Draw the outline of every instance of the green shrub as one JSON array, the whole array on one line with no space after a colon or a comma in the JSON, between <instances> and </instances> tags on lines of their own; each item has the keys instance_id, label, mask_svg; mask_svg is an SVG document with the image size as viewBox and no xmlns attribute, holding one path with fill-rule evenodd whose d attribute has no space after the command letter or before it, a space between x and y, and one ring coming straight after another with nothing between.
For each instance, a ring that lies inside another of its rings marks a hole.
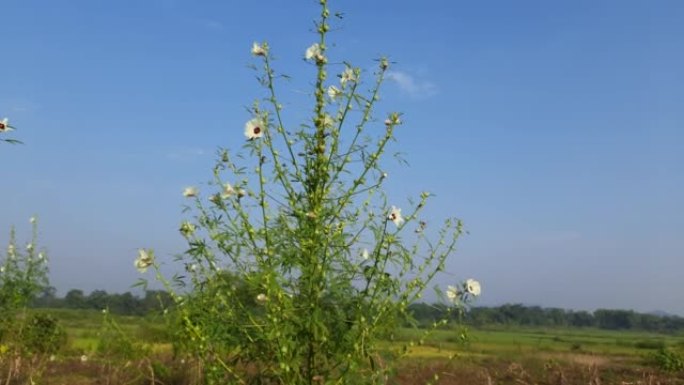
<instances>
[{"instance_id":1,"label":"green shrub","mask_svg":"<svg viewBox=\"0 0 684 385\"><path fill-rule=\"evenodd\" d=\"M52 354L56 353L66 345L67 341L67 335L65 329L60 325L58 320L50 314L39 314L32 315L21 332L21 342L29 354Z\"/></svg>"},{"instance_id":2,"label":"green shrub","mask_svg":"<svg viewBox=\"0 0 684 385\"><path fill-rule=\"evenodd\" d=\"M664 349L666 346L665 341L661 340L641 340L634 343L634 347L638 349Z\"/></svg>"},{"instance_id":3,"label":"green shrub","mask_svg":"<svg viewBox=\"0 0 684 385\"><path fill-rule=\"evenodd\" d=\"M663 347L653 354L651 357L657 367L662 370L670 372L674 372L684 370L684 359L680 353L674 350Z\"/></svg>"}]
</instances>

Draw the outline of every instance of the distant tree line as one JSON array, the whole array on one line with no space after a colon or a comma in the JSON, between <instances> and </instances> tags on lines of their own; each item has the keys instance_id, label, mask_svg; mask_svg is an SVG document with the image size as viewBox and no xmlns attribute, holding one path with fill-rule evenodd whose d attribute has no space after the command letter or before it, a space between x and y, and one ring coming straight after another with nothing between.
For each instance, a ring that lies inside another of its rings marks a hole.
<instances>
[{"instance_id":1,"label":"distant tree line","mask_svg":"<svg viewBox=\"0 0 684 385\"><path fill-rule=\"evenodd\" d=\"M68 291L64 297L57 297L55 287L47 287L43 291L34 301L32 306L38 308L57 308L80 309L90 309L99 310L108 309L111 313L121 315L145 315L151 312L160 312L163 306L169 306L173 303L170 296L166 291L150 290L146 291L143 296L137 296L128 291L122 294L118 293L109 293L103 290L95 290L86 295L83 290L73 289Z\"/></svg>"},{"instance_id":2,"label":"distant tree line","mask_svg":"<svg viewBox=\"0 0 684 385\"><path fill-rule=\"evenodd\" d=\"M630 310L597 309L593 312L568 310L557 308L545 308L538 306L527 306L519 304L507 304L495 307L474 307L468 310L462 317L464 323L475 327L490 326L521 326L544 327L590 327L611 330L637 330L668 333L678 332L684 330L684 318L676 316L666 316L654 314L640 313ZM409 306L419 324L431 324L434 320L441 319L446 312L446 308L442 305L433 305L422 303L418 303Z\"/></svg>"},{"instance_id":3,"label":"distant tree line","mask_svg":"<svg viewBox=\"0 0 684 385\"><path fill-rule=\"evenodd\" d=\"M668 333L684 331L684 317L667 316L624 310L598 309L593 312L568 310L557 308L545 308L538 306L527 306L520 304L507 304L494 307L473 307L463 314L462 319L464 323L475 327L492 326L570 327L582 327L615 330L637 330ZM91 309L100 310L107 308L112 314L127 315L145 315L151 312L159 312L164 307L172 306L171 296L166 292L159 290L148 290L140 297L129 292L121 293L109 293L103 290L95 290L86 295L82 290L72 289L63 297L57 297L55 287L47 287L33 303L33 307L50 308ZM430 325L436 320L443 319L448 309L442 304L415 303L409 306L418 325ZM453 313L450 317L457 317Z\"/></svg>"}]
</instances>

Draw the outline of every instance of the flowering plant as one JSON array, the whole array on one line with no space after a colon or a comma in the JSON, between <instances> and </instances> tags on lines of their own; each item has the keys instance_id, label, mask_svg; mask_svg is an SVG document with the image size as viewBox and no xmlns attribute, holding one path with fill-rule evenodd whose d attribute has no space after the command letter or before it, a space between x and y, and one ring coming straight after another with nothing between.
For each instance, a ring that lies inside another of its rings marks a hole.
<instances>
[{"instance_id":1,"label":"flowering plant","mask_svg":"<svg viewBox=\"0 0 684 385\"><path fill-rule=\"evenodd\" d=\"M443 267L463 229L460 220L448 219L437 233L429 232L419 214L432 194L424 192L408 207L390 206L381 185L388 179L380 161L401 122L399 112L378 120L373 113L389 63L388 58L380 58L369 94L361 93L364 71L345 62L337 81L328 77L329 53L326 38L331 24L327 0L320 0L321 12L317 25L318 40L303 52L305 61L315 68L312 120L296 128L288 123L276 91L276 76L268 43L253 43L250 53L264 66L260 79L268 96L254 103L244 128L244 153L234 157L227 149L219 150L211 187L217 192L204 196L194 187L187 187L182 194L194 204L195 216L181 223L180 232L188 240L188 251L179 257L186 271L166 280L150 250L141 250L136 265L139 269L154 268L158 277L175 296L179 345L203 361L208 383L357 384L386 383L393 369L392 360L407 349L387 349L380 339L393 339L396 328L411 320L409 305L421 297L428 284ZM177 287L190 286L184 294Z\"/></svg>"},{"instance_id":2,"label":"flowering plant","mask_svg":"<svg viewBox=\"0 0 684 385\"><path fill-rule=\"evenodd\" d=\"M2 381L8 383L19 380L25 376L30 378L40 371L47 358L47 354L51 352L50 343L46 340L46 336L53 336L52 332L56 332L56 324L48 317L37 316L29 317L26 309L31 303L48 285L48 267L46 253L37 247L37 219L31 216L30 221L33 229L31 240L22 247L17 243L14 228L11 229L9 242L4 259L0 260L0 346L4 347L0 356L0 364L7 363L8 371L4 373ZM40 337L31 337L38 331L49 331L48 335L41 332ZM26 363L22 364L22 356L32 359ZM28 368L23 367L28 364Z\"/></svg>"},{"instance_id":3,"label":"flowering plant","mask_svg":"<svg viewBox=\"0 0 684 385\"><path fill-rule=\"evenodd\" d=\"M0 121L0 142L5 142L13 144L21 144L22 142L18 140L14 139L3 138L2 135L6 134L7 133L16 129L16 128L10 125L8 119L6 117L1 120Z\"/></svg>"}]
</instances>

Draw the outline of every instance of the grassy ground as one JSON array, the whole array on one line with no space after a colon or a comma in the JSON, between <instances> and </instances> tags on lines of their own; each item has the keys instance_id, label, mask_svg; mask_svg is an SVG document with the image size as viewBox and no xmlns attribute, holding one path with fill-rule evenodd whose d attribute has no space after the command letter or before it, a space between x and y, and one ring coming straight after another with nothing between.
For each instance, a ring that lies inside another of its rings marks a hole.
<instances>
[{"instance_id":1,"label":"grassy ground","mask_svg":"<svg viewBox=\"0 0 684 385\"><path fill-rule=\"evenodd\" d=\"M391 349L414 340L394 380L399 384L421 384L438 374L440 384L448 385L455 384L528 384L649 385L684 384L684 373L661 372L649 362L658 348L667 347L684 355L684 335L664 335L639 332L586 329L490 328L468 331L468 339L463 341L458 330L438 330L425 337L422 330L402 329L386 346ZM154 383L170 385L192 384L197 366L193 363L172 359L171 348L161 320L156 317L115 317L117 324L129 339L145 343L147 355L125 362L115 362L109 359L98 349L103 329L103 314L96 311L68 310L49 310L51 314L58 318L69 334L68 347L48 364L39 384L135 384Z\"/></svg>"},{"instance_id":2,"label":"grassy ground","mask_svg":"<svg viewBox=\"0 0 684 385\"><path fill-rule=\"evenodd\" d=\"M663 347L684 348L684 335L668 335L629 331L615 331L591 329L546 329L518 328L491 328L468 331L466 343L459 342L459 332L455 330L438 330L432 333L426 340L426 346L446 350L456 350L472 355L506 357L516 357L529 354L557 353L588 354L600 356L636 358L642 356L646 352ZM397 338L398 340L419 339L421 331L406 329Z\"/></svg>"}]
</instances>

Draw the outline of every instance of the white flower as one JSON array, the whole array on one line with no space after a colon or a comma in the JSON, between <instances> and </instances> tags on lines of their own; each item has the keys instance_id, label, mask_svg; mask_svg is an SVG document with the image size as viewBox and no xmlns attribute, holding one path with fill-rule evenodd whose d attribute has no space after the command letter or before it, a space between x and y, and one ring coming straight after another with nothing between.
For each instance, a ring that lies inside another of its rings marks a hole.
<instances>
[{"instance_id":1,"label":"white flower","mask_svg":"<svg viewBox=\"0 0 684 385\"><path fill-rule=\"evenodd\" d=\"M361 253L361 257L365 260L368 260L369 258L369 251L365 248L364 248Z\"/></svg>"},{"instance_id":2,"label":"white flower","mask_svg":"<svg viewBox=\"0 0 684 385\"><path fill-rule=\"evenodd\" d=\"M0 132L7 132L12 130L12 128L9 124L8 122L8 118L4 118L4 119L0 121Z\"/></svg>"},{"instance_id":3,"label":"white flower","mask_svg":"<svg viewBox=\"0 0 684 385\"><path fill-rule=\"evenodd\" d=\"M38 255L38 260L44 260L45 258L43 251L42 253L41 251Z\"/></svg>"},{"instance_id":4,"label":"white flower","mask_svg":"<svg viewBox=\"0 0 684 385\"><path fill-rule=\"evenodd\" d=\"M34 224L36 222L36 218L37 217L33 216L29 218L31 219L29 220L31 224Z\"/></svg>"},{"instance_id":5,"label":"white flower","mask_svg":"<svg viewBox=\"0 0 684 385\"><path fill-rule=\"evenodd\" d=\"M146 272L147 268L153 264L154 260L154 255L152 250L139 249L139 257L135 260L134 264L141 274L142 273Z\"/></svg>"},{"instance_id":6,"label":"white flower","mask_svg":"<svg viewBox=\"0 0 684 385\"><path fill-rule=\"evenodd\" d=\"M305 52L305 58L306 60L310 60L314 59L315 61L319 63L324 62L322 63L326 62L326 59L324 55L320 45L317 43L315 43L309 47Z\"/></svg>"},{"instance_id":7,"label":"white flower","mask_svg":"<svg viewBox=\"0 0 684 385\"><path fill-rule=\"evenodd\" d=\"M343 91L334 86L330 85L327 91L329 97L333 100L343 95Z\"/></svg>"},{"instance_id":8,"label":"white flower","mask_svg":"<svg viewBox=\"0 0 684 385\"><path fill-rule=\"evenodd\" d=\"M396 226L400 226L404 221L404 220L401 215L401 209L394 206L392 206L390 212L388 216L388 219L392 221Z\"/></svg>"},{"instance_id":9,"label":"white flower","mask_svg":"<svg viewBox=\"0 0 684 385\"><path fill-rule=\"evenodd\" d=\"M256 301L260 304L264 304L268 301L268 297L264 294L262 293L258 295L257 294Z\"/></svg>"},{"instance_id":10,"label":"white flower","mask_svg":"<svg viewBox=\"0 0 684 385\"><path fill-rule=\"evenodd\" d=\"M305 57L308 61L309 60L313 58L318 54L320 54L320 47L318 43L314 43L310 47L309 46L305 52Z\"/></svg>"},{"instance_id":11,"label":"white flower","mask_svg":"<svg viewBox=\"0 0 684 385\"><path fill-rule=\"evenodd\" d=\"M190 186L188 187L186 187L183 192L183 196L187 198L196 197L198 193L198 189L196 187Z\"/></svg>"},{"instance_id":12,"label":"white flower","mask_svg":"<svg viewBox=\"0 0 684 385\"><path fill-rule=\"evenodd\" d=\"M227 199L231 196L236 193L236 192L230 183L227 183L223 185L223 190L221 194L221 198L223 199Z\"/></svg>"},{"instance_id":13,"label":"white flower","mask_svg":"<svg viewBox=\"0 0 684 385\"><path fill-rule=\"evenodd\" d=\"M260 44L256 42L254 42L251 51L252 55L257 56L264 56L267 54L268 46L265 44Z\"/></svg>"},{"instance_id":14,"label":"white flower","mask_svg":"<svg viewBox=\"0 0 684 385\"><path fill-rule=\"evenodd\" d=\"M7 251L10 256L13 256L15 252L15 246L13 244L9 244L7 248Z\"/></svg>"},{"instance_id":15,"label":"white flower","mask_svg":"<svg viewBox=\"0 0 684 385\"><path fill-rule=\"evenodd\" d=\"M264 124L259 118L254 118L250 120L245 124L245 136L250 140L262 137L264 130Z\"/></svg>"},{"instance_id":16,"label":"white flower","mask_svg":"<svg viewBox=\"0 0 684 385\"><path fill-rule=\"evenodd\" d=\"M446 293L447 298L452 302L456 302L458 298L459 292L458 288L454 286L449 285L447 288Z\"/></svg>"},{"instance_id":17,"label":"white flower","mask_svg":"<svg viewBox=\"0 0 684 385\"><path fill-rule=\"evenodd\" d=\"M323 120L323 126L326 128L330 128L334 125L335 121L333 119L329 114L325 114Z\"/></svg>"},{"instance_id":18,"label":"white flower","mask_svg":"<svg viewBox=\"0 0 684 385\"><path fill-rule=\"evenodd\" d=\"M2 266L0 268L0 273L4 273L5 272L5 268L6 267Z\"/></svg>"},{"instance_id":19,"label":"white flower","mask_svg":"<svg viewBox=\"0 0 684 385\"><path fill-rule=\"evenodd\" d=\"M87 354L86 356L85 354L80 357L81 362L85 363L86 361L87 363L88 359Z\"/></svg>"},{"instance_id":20,"label":"white flower","mask_svg":"<svg viewBox=\"0 0 684 385\"><path fill-rule=\"evenodd\" d=\"M468 293L473 295L474 296L479 296L481 293L481 286L479 282L473 279L467 279L465 284L465 288Z\"/></svg>"},{"instance_id":21,"label":"white flower","mask_svg":"<svg viewBox=\"0 0 684 385\"><path fill-rule=\"evenodd\" d=\"M389 117L385 120L385 125L390 126L400 125L402 123L398 113L391 113Z\"/></svg>"},{"instance_id":22,"label":"white flower","mask_svg":"<svg viewBox=\"0 0 684 385\"><path fill-rule=\"evenodd\" d=\"M387 178L388 177L388 173L386 172L382 172L381 176L381 180L383 180Z\"/></svg>"},{"instance_id":23,"label":"white flower","mask_svg":"<svg viewBox=\"0 0 684 385\"><path fill-rule=\"evenodd\" d=\"M247 195L247 194L246 190L242 189L238 189L237 192L238 199L239 199Z\"/></svg>"},{"instance_id":24,"label":"white flower","mask_svg":"<svg viewBox=\"0 0 684 385\"><path fill-rule=\"evenodd\" d=\"M340 82L344 88L344 85L345 87L347 82L357 82L358 80L357 74L355 70L349 67L346 67L342 74L340 76Z\"/></svg>"},{"instance_id":25,"label":"white flower","mask_svg":"<svg viewBox=\"0 0 684 385\"><path fill-rule=\"evenodd\" d=\"M33 246L34 247L32 243L28 243L26 246L26 250L30 252L31 251L33 250Z\"/></svg>"}]
</instances>

